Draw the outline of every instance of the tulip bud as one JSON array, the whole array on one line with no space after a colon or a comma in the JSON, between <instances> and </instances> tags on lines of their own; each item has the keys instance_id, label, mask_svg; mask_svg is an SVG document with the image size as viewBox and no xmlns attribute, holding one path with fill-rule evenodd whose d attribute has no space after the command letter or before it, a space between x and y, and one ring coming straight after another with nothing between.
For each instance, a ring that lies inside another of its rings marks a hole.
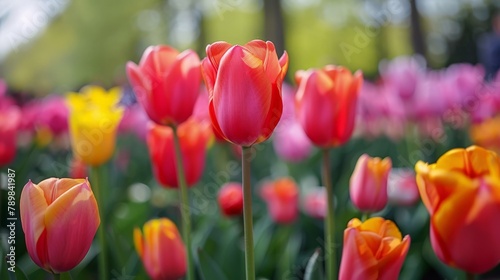
<instances>
[{"instance_id":1,"label":"tulip bud","mask_svg":"<svg viewBox=\"0 0 500 280\"><path fill-rule=\"evenodd\" d=\"M261 196L266 202L272 219L277 223L286 224L293 223L296 219L298 215L298 195L299 193L298 188L294 180L290 178L282 178L275 181L265 183L261 190Z\"/></svg>"},{"instance_id":2,"label":"tulip bud","mask_svg":"<svg viewBox=\"0 0 500 280\"><path fill-rule=\"evenodd\" d=\"M199 90L201 76L200 69L200 61L198 56L193 50L187 50L181 53L169 46L161 45L148 47L144 53L138 66L132 62L127 63L126 68L128 77L138 100L144 108L151 120L160 125L178 125L188 119L191 115L197 99Z\"/></svg>"},{"instance_id":3,"label":"tulip bud","mask_svg":"<svg viewBox=\"0 0 500 280\"><path fill-rule=\"evenodd\" d=\"M233 46L225 42L217 42L207 46L206 52L207 56L202 62L202 72L209 94L209 110L213 126L216 134L237 145L244 146L250 146L264 141L270 137L282 115L283 106L281 94L282 85L288 66L288 58L286 51L279 60L273 43L259 40L254 40L242 46L237 45Z\"/></svg>"},{"instance_id":4,"label":"tulip bud","mask_svg":"<svg viewBox=\"0 0 500 280\"><path fill-rule=\"evenodd\" d=\"M243 192L242 187L240 183L231 182L223 185L220 190L218 194L218 200L219 206L222 212L226 216L240 216L243 211Z\"/></svg>"},{"instance_id":5,"label":"tulip bud","mask_svg":"<svg viewBox=\"0 0 500 280\"><path fill-rule=\"evenodd\" d=\"M379 158L373 158L365 154L363 154L358 160L350 180L350 196L353 203L360 211L367 212L376 212L382 210L386 205L388 200L387 189L388 176L392 166L391 158L385 158L382 160Z\"/></svg>"},{"instance_id":6,"label":"tulip bud","mask_svg":"<svg viewBox=\"0 0 500 280\"><path fill-rule=\"evenodd\" d=\"M166 218L152 219L144 225L143 229L144 235L139 228L134 228L134 242L136 250L143 263L147 273L154 280L177 280L184 276L187 268L186 257L186 249L176 226L172 221Z\"/></svg>"},{"instance_id":7,"label":"tulip bud","mask_svg":"<svg viewBox=\"0 0 500 280\"><path fill-rule=\"evenodd\" d=\"M80 263L87 253L100 223L98 207L89 183L87 179L50 178L34 185L30 180L23 188L20 201L20 211L22 226L25 236L26 247L31 258L38 266L52 273L60 273L70 270Z\"/></svg>"},{"instance_id":8,"label":"tulip bud","mask_svg":"<svg viewBox=\"0 0 500 280\"><path fill-rule=\"evenodd\" d=\"M353 280L380 279L397 280L409 248L411 237L408 235L403 238L397 226L391 221L379 217L375 217L362 222L358 219L352 219L348 224L347 228L344 232L344 240L339 278L339 280Z\"/></svg>"}]
</instances>

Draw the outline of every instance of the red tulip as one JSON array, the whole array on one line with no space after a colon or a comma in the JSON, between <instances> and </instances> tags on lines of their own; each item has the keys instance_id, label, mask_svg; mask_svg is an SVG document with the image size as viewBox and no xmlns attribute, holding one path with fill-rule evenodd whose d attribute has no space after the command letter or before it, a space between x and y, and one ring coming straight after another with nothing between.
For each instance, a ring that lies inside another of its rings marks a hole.
<instances>
[{"instance_id":1,"label":"red tulip","mask_svg":"<svg viewBox=\"0 0 500 280\"><path fill-rule=\"evenodd\" d=\"M215 132L230 142L242 146L249 146L262 142L269 138L281 117L283 108L281 93L282 89L282 83L288 67L288 57L286 51L279 60L272 42L266 42L259 40L254 40L242 46L238 45L233 46L225 42L217 42L207 46L206 52L207 56L202 62L202 72L209 94L209 109L212 122Z\"/></svg>"},{"instance_id":2,"label":"red tulip","mask_svg":"<svg viewBox=\"0 0 500 280\"><path fill-rule=\"evenodd\" d=\"M178 125L188 119L191 115L198 95L201 77L200 70L200 61L198 56L193 50L187 50L181 53L171 47L159 45L160 46L151 46L146 49L138 66L132 62L128 62L126 68L129 80L139 101L145 109L150 119L159 124L164 125Z\"/></svg>"},{"instance_id":3,"label":"red tulip","mask_svg":"<svg viewBox=\"0 0 500 280\"><path fill-rule=\"evenodd\" d=\"M314 144L321 147L331 147L341 145L348 141L352 134L354 128L358 96L363 80L362 73L358 70L353 76L350 71L340 66L327 65L321 69L310 69L306 71L298 71L295 76L297 84L299 86L296 97L296 107L297 117L307 135Z\"/></svg>"},{"instance_id":4,"label":"red tulip","mask_svg":"<svg viewBox=\"0 0 500 280\"><path fill-rule=\"evenodd\" d=\"M238 216L242 214L243 210L243 192L242 187L240 183L231 182L223 185L220 190L218 194L218 203L222 212L226 216Z\"/></svg>"},{"instance_id":5,"label":"red tulip","mask_svg":"<svg viewBox=\"0 0 500 280\"><path fill-rule=\"evenodd\" d=\"M261 190L261 196L266 201L271 217L276 223L287 224L294 222L298 215L298 196L299 192L296 184L292 178L283 178L276 181L265 183Z\"/></svg>"},{"instance_id":6,"label":"red tulip","mask_svg":"<svg viewBox=\"0 0 500 280\"><path fill-rule=\"evenodd\" d=\"M27 250L34 263L45 270L55 273L60 273L70 270L80 263L87 253L91 245L100 222L98 207L89 183L86 179L51 178L43 181L38 184L33 184L30 180L23 188L20 200L20 211L22 226L25 236Z\"/></svg>"},{"instance_id":7,"label":"red tulip","mask_svg":"<svg viewBox=\"0 0 500 280\"><path fill-rule=\"evenodd\" d=\"M16 139L18 127L20 123L21 119L21 115L20 111L18 107L12 104L8 104L3 102L3 100L0 100L0 123L2 124L0 127L0 166L4 166L14 160L16 153Z\"/></svg>"},{"instance_id":8,"label":"red tulip","mask_svg":"<svg viewBox=\"0 0 500 280\"><path fill-rule=\"evenodd\" d=\"M172 221L166 218L152 219L144 225L143 232L138 228L134 228L134 242L136 250L143 263L147 273L154 280L177 280L181 278L185 275L187 267L186 260L186 249L176 226Z\"/></svg>"},{"instance_id":9,"label":"red tulip","mask_svg":"<svg viewBox=\"0 0 500 280\"><path fill-rule=\"evenodd\" d=\"M212 135L210 124L206 122L199 122L192 118L180 125L177 131L179 137L183 162L187 184L191 186L199 180L203 172L205 164L206 150ZM151 123L151 127L148 133L147 142L152 161L154 174L159 182L165 186L174 188L178 187L174 145L172 128Z\"/></svg>"},{"instance_id":10,"label":"red tulip","mask_svg":"<svg viewBox=\"0 0 500 280\"><path fill-rule=\"evenodd\" d=\"M339 280L365 280L370 279L393 280L397 280L409 248L411 237L408 235L403 238L397 226L391 221L379 217L375 217L362 222L358 219L353 219L348 223L348 227L344 232L344 241L340 271L339 276Z\"/></svg>"}]
</instances>

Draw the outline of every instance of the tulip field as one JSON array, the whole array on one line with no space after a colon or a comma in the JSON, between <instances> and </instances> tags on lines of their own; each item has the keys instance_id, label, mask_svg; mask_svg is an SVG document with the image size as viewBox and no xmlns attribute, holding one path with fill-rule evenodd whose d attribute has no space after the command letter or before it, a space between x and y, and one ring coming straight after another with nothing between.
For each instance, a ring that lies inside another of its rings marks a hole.
<instances>
[{"instance_id":1,"label":"tulip field","mask_svg":"<svg viewBox=\"0 0 500 280\"><path fill-rule=\"evenodd\" d=\"M500 260L497 224L492 223L500 213L500 164L497 127L500 104L500 79L485 81L482 67L459 63L443 69L428 70L419 57L399 57L381 66L381 75L376 83L363 79L363 72L333 65L296 71L293 83L284 83L289 61L287 53L277 54L272 41L255 40L241 46L219 41L209 45L203 58L189 50L181 52L165 44L146 48L139 62L128 61L126 69L129 84L109 89L90 84L75 92L35 99L23 103L10 94L7 83L1 83L1 109L2 219L8 224L3 236L8 246L2 246L1 279L304 279L466 279L499 277L495 269Z\"/></svg>"},{"instance_id":2,"label":"tulip field","mask_svg":"<svg viewBox=\"0 0 500 280\"><path fill-rule=\"evenodd\" d=\"M69 8L54 0L50 14L51 26L40 25L41 59L25 62L23 42L10 43L9 58L2 47L8 28L0 27L0 69L0 280L90 279L105 280L367 280L500 279L500 153L500 14L494 15L500 4L483 4L488 13L479 11L480 1L455 13L449 8L423 0L340 2L282 0L278 1L218 0L210 10L195 1L146 1L135 6L125 1L107 5L74 0ZM262 36L254 35L256 11L264 11ZM440 25L434 22L439 5L447 13ZM5 5L5 16L0 12L0 24L6 24L13 10ZM355 7L371 11L373 22ZM117 9L105 17L95 11ZM345 12L361 18L340 17ZM454 25L460 14L463 25ZM68 36L49 37L59 32ZM403 33L411 43L401 41ZM492 26L484 29L486 18ZM102 31L97 23L109 28Z\"/></svg>"}]
</instances>

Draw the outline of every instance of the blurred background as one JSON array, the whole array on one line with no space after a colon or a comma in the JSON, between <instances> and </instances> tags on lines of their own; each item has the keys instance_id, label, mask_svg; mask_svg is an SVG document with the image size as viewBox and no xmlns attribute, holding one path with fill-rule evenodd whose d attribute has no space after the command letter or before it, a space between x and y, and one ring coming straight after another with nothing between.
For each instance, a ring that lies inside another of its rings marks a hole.
<instances>
[{"instance_id":1,"label":"blurred background","mask_svg":"<svg viewBox=\"0 0 500 280\"><path fill-rule=\"evenodd\" d=\"M141 53L150 44L169 44L179 49L194 48L203 58L205 45L221 39L236 44L242 44L256 38L271 40L277 45L278 50L286 49L290 55L290 78L296 70L312 67L319 67L329 63L345 65L351 69L362 69L366 77L375 77L378 72L378 63L382 60L415 53L420 54L427 59L429 68L439 68L458 62L479 63L478 45L482 38L493 31L493 19L500 2L483 0L355 0L288 0L274 1L252 0L156 0L134 1L106 0L0 0L0 74L14 91L25 91L38 95L75 90L88 83L100 83L105 86L125 83L125 62L129 60L137 61Z\"/></svg>"}]
</instances>

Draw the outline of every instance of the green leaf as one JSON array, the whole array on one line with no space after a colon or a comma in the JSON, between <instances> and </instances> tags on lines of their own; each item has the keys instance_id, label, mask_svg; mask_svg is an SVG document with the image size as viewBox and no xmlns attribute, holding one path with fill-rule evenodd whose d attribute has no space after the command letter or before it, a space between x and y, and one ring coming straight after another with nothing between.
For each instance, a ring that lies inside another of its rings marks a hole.
<instances>
[{"instance_id":1,"label":"green leaf","mask_svg":"<svg viewBox=\"0 0 500 280\"><path fill-rule=\"evenodd\" d=\"M324 279L323 272L320 264L318 261L319 257L321 253L321 249L317 248L309 260L306 267L305 273L304 280L319 280Z\"/></svg>"},{"instance_id":2,"label":"green leaf","mask_svg":"<svg viewBox=\"0 0 500 280\"><path fill-rule=\"evenodd\" d=\"M201 249L199 249L198 252L199 265L198 265L202 279L207 280L215 279L220 280L228 280L228 279L219 266L210 256Z\"/></svg>"},{"instance_id":3,"label":"green leaf","mask_svg":"<svg viewBox=\"0 0 500 280\"><path fill-rule=\"evenodd\" d=\"M23 280L28 280L27 276L26 275L22 269L18 266L17 265L14 269L14 273L9 271L8 274L10 279Z\"/></svg>"}]
</instances>

